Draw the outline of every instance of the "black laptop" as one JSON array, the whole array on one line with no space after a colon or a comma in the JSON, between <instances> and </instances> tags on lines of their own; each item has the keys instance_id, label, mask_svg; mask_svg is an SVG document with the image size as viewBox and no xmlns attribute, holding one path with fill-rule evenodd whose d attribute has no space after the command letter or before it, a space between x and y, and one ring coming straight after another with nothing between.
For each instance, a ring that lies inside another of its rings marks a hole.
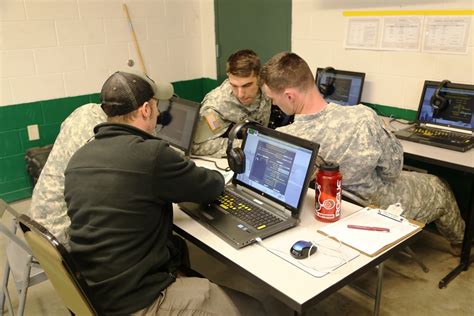
<instances>
[{"instance_id":1,"label":"black laptop","mask_svg":"<svg viewBox=\"0 0 474 316\"><path fill-rule=\"evenodd\" d=\"M321 86L325 86L325 94L322 95L326 101L342 105L356 105L360 103L365 77L365 73L342 70L329 67L327 68L317 68L315 76L315 84L321 92Z\"/></svg>"},{"instance_id":2,"label":"black laptop","mask_svg":"<svg viewBox=\"0 0 474 316\"><path fill-rule=\"evenodd\" d=\"M300 212L303 206L307 190L319 148L318 144L260 126L248 127L242 146L245 156L246 169L244 173L234 175L232 182L226 185L225 191L217 200L205 205L190 203L180 203L181 209L236 248L241 248L254 242L257 237L264 238L298 225Z\"/></svg>"},{"instance_id":3,"label":"black laptop","mask_svg":"<svg viewBox=\"0 0 474 316\"><path fill-rule=\"evenodd\" d=\"M429 145L462 152L469 151L474 145L473 133L474 129L474 85L449 83L438 90L438 95L446 100L446 105L441 109L437 110L431 104L432 97L436 92L441 83L436 81L425 81L418 110L415 124L409 127L395 132L396 137L406 140Z\"/></svg>"},{"instance_id":4,"label":"black laptop","mask_svg":"<svg viewBox=\"0 0 474 316\"><path fill-rule=\"evenodd\" d=\"M166 141L173 147L183 152L185 156L190 156L194 134L197 126L199 117L200 103L195 102L174 96L168 101L160 101L159 106L160 112L169 109L172 118L171 123L165 126L158 125L156 129L156 136L161 139Z\"/></svg>"}]
</instances>

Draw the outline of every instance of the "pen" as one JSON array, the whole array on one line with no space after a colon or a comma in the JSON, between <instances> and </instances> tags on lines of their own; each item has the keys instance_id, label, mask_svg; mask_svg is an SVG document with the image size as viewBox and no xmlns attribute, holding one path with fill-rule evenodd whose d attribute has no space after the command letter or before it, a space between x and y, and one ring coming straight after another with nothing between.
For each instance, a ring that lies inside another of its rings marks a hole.
<instances>
[{"instance_id":1,"label":"pen","mask_svg":"<svg viewBox=\"0 0 474 316\"><path fill-rule=\"evenodd\" d=\"M390 232L390 230L389 228L381 227L368 226L354 225L348 224L347 227L353 229L358 229L362 230L375 231Z\"/></svg>"}]
</instances>

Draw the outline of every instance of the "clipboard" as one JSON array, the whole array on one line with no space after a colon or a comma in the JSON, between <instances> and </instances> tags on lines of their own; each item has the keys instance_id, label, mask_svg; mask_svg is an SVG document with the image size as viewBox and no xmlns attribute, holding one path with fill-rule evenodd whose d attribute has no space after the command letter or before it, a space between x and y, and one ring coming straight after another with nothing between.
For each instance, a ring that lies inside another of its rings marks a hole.
<instances>
[{"instance_id":1,"label":"clipboard","mask_svg":"<svg viewBox=\"0 0 474 316\"><path fill-rule=\"evenodd\" d=\"M321 233L335 239L339 240L346 245L357 250L366 255L372 257L377 255L403 240L415 234L423 229L424 224L416 221L403 218L398 219L392 218L380 213L381 209L375 209L366 207L349 216L338 221L330 224L318 230ZM354 229L348 228L348 225L381 227L388 228L390 232L377 231Z\"/></svg>"}]
</instances>

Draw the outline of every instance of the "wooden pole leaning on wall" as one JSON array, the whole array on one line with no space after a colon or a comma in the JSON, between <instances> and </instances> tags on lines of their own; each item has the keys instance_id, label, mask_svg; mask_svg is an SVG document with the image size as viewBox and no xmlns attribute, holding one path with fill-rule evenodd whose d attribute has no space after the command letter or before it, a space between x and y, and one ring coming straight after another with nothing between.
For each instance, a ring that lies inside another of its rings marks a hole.
<instances>
[{"instance_id":1,"label":"wooden pole leaning on wall","mask_svg":"<svg viewBox=\"0 0 474 316\"><path fill-rule=\"evenodd\" d=\"M144 62L141 52L136 36L131 20L128 10L127 6L124 2L123 7L123 9L127 18L133 42L137 53L142 70L146 75L147 73L146 68Z\"/></svg>"}]
</instances>

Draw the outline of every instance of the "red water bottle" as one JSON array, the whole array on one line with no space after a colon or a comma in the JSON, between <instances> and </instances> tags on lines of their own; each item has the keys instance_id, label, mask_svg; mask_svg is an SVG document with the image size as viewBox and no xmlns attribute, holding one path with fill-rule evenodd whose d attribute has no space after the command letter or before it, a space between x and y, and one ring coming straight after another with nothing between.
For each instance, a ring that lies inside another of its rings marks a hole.
<instances>
[{"instance_id":1,"label":"red water bottle","mask_svg":"<svg viewBox=\"0 0 474 316\"><path fill-rule=\"evenodd\" d=\"M320 167L316 175L315 184L315 190L316 194L315 203L315 215L316 219L326 222L332 222L336 221L340 218L341 210L342 179L342 175L339 170L339 165L336 163L323 163Z\"/></svg>"}]
</instances>

